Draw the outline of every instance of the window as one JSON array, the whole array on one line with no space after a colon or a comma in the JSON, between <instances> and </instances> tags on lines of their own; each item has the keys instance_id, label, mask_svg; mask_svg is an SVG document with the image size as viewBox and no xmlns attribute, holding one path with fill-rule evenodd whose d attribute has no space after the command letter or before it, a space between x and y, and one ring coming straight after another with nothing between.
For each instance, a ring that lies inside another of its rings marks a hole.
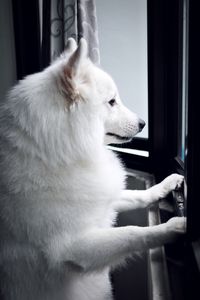
<instances>
[{"instance_id":1,"label":"window","mask_svg":"<svg viewBox=\"0 0 200 300\"><path fill-rule=\"evenodd\" d=\"M148 0L148 53L149 95L149 111L150 141L151 145L150 150L150 156L152 164L152 169L157 178L161 178L172 172L178 172L185 175L185 213L187 217L187 238L185 246L182 244L171 249L176 258L180 258L182 253L182 261L179 259L179 266L174 264L171 270L171 276L173 272L173 293L175 299L190 299L192 293L196 293L198 299L200 292L199 288L200 276L200 261L199 257L200 249L200 224L199 211L200 207L199 194L200 162L199 154L200 152L198 126L199 118L198 93L199 95L198 83L196 75L199 71L199 47L196 41L198 35L197 30L199 27L199 19L197 5L196 1L189 0L164 1ZM175 195L175 200L178 200L178 195Z\"/></svg>"},{"instance_id":2,"label":"window","mask_svg":"<svg viewBox=\"0 0 200 300\"><path fill-rule=\"evenodd\" d=\"M148 115L149 129L147 143L143 143L141 138L136 139L130 147L137 149L145 149L150 152L148 157L144 157L133 155L127 152L120 154L129 168L144 170L153 173L158 181L159 181L172 172L177 172L185 175L185 190L178 193L174 193L171 200L176 208L176 214L181 215L186 214L188 218L188 238L185 246L181 243L172 247L167 249L167 259L175 260L168 264L171 289L176 299L186 299L193 288L200 295L197 282L199 279L199 268L200 262L199 255L200 251L199 232L200 224L199 219L199 212L200 204L199 197L196 196L198 188L198 181L200 177L200 170L199 155L200 151L197 124L199 110L195 104L196 98L198 94L197 89L198 83L194 87L194 71L197 67L195 63L198 59L199 54L195 48L195 28L198 28L196 12L195 5L192 0L169 0L163 1L151 0L147 0L147 46L148 76ZM187 274L194 274L192 278ZM103 13L106 14L106 8Z\"/></svg>"},{"instance_id":3,"label":"window","mask_svg":"<svg viewBox=\"0 0 200 300\"><path fill-rule=\"evenodd\" d=\"M175 257L180 265L172 263L169 267L170 272L172 292L176 295L176 299L189 299L191 290L195 290L198 296L200 293L198 285L200 278L200 222L199 213L200 209L199 192L200 164L200 152L198 126L200 112L197 102L199 92L197 79L200 48L197 44L197 28L200 28L197 4L191 0L171 0L165 1L147 0L147 42L148 78L148 114L149 130L148 139L143 143L141 138L136 139L132 144L132 148L149 150L149 157L143 157L125 153L120 154L129 168L148 171L154 174L158 182L173 171L185 175L185 189L180 193L174 193L172 200L177 209L177 214L181 215L186 214L188 219L188 232L186 245L180 244L168 249L172 259Z\"/></svg>"}]
</instances>

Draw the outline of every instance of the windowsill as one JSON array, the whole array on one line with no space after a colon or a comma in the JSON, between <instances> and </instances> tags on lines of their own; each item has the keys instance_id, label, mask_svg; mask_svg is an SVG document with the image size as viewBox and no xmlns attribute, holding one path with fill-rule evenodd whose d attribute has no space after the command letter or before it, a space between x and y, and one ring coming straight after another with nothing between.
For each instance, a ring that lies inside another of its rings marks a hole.
<instances>
[{"instance_id":1,"label":"windowsill","mask_svg":"<svg viewBox=\"0 0 200 300\"><path fill-rule=\"evenodd\" d=\"M113 146L107 146L108 149L119 152L125 153L132 154L144 157L149 157L149 153L148 151L140 150L133 149L129 148L121 148Z\"/></svg>"}]
</instances>

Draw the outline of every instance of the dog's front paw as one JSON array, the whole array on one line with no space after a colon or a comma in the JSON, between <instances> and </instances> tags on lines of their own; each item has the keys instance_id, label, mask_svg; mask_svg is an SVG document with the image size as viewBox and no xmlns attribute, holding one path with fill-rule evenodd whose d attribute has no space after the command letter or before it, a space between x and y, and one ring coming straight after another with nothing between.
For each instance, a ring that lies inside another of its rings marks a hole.
<instances>
[{"instance_id":1,"label":"dog's front paw","mask_svg":"<svg viewBox=\"0 0 200 300\"><path fill-rule=\"evenodd\" d=\"M170 192L174 190L176 190L180 188L184 180L184 176L177 174L171 174L171 175L165 178L162 182L162 183L166 190L168 190Z\"/></svg>"},{"instance_id":2,"label":"dog's front paw","mask_svg":"<svg viewBox=\"0 0 200 300\"><path fill-rule=\"evenodd\" d=\"M176 235L184 234L186 231L186 218L184 217L174 217L170 219L169 219L167 223L166 222L167 230L168 232Z\"/></svg>"},{"instance_id":3,"label":"dog's front paw","mask_svg":"<svg viewBox=\"0 0 200 300\"><path fill-rule=\"evenodd\" d=\"M181 175L177 174L171 174L171 175L167 177L160 183L159 188L160 186L159 193L159 197L162 198L166 197L168 194L174 190L180 189L183 183L184 179L185 178Z\"/></svg>"}]
</instances>

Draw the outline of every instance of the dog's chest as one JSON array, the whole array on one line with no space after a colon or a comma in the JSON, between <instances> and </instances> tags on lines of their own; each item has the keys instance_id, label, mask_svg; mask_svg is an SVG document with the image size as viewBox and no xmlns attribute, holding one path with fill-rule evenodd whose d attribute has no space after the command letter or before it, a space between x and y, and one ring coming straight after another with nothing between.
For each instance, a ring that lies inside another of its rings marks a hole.
<instances>
[{"instance_id":1,"label":"dog's chest","mask_svg":"<svg viewBox=\"0 0 200 300\"><path fill-rule=\"evenodd\" d=\"M29 192L29 197L26 201L21 198L18 202L19 206L17 218L14 216L10 216L10 219L20 219L22 223L26 224L30 235L33 235L33 239L40 237L42 239L46 236L52 235L56 232L65 232L71 234L90 229L93 227L107 227L112 225L115 220L116 214L113 208L113 202L119 200L121 191L124 187L124 171L118 162L111 163L110 160L103 164L99 164L89 168L75 168L58 176L51 179L52 185L50 190L35 190L31 195ZM23 230L19 231L23 234Z\"/></svg>"},{"instance_id":2,"label":"dog's chest","mask_svg":"<svg viewBox=\"0 0 200 300\"><path fill-rule=\"evenodd\" d=\"M113 208L113 202L118 201L124 185L125 178L123 169L118 162L113 164L109 163L109 164L98 165L95 169L91 168L87 169L81 168L78 170L71 170L70 175L66 175L65 182L66 183L64 187L59 189L58 200L54 205L54 217L56 208L60 215L60 219L67 223L74 224L74 228L76 228L76 223L84 228L86 226L109 226L114 222L116 214Z\"/></svg>"}]
</instances>

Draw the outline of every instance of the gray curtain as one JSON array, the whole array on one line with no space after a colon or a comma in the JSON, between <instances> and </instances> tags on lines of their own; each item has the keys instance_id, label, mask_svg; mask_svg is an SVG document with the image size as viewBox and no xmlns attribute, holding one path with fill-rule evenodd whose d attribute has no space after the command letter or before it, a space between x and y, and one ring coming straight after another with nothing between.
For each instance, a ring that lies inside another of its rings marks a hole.
<instances>
[{"instance_id":1,"label":"gray curtain","mask_svg":"<svg viewBox=\"0 0 200 300\"><path fill-rule=\"evenodd\" d=\"M97 25L97 20L96 11L95 0L51 0L50 11L50 61L54 60L63 50L69 37L72 37L78 42L82 36L87 40L88 44L89 52L89 57L97 66L100 62L99 47Z\"/></svg>"}]
</instances>

